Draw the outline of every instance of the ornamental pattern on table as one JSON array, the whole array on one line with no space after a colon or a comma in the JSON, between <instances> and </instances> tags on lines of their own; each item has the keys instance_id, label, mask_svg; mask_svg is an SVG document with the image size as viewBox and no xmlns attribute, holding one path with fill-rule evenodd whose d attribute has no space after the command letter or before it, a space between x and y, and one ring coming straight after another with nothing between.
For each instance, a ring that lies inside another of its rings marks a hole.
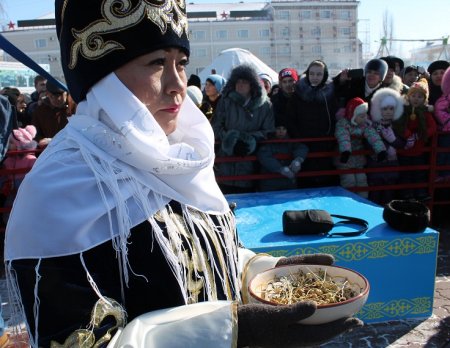
<instances>
[{"instance_id":1,"label":"ornamental pattern on table","mask_svg":"<svg viewBox=\"0 0 450 348\"><path fill-rule=\"evenodd\" d=\"M414 238L399 238L391 240L379 240L368 242L350 242L342 244L329 244L316 247L310 246L306 246L302 248L282 249L267 251L263 251L275 257L284 256L290 256L315 253L328 253L333 255L337 261L359 261L365 259L378 259L388 257L404 257L412 255L429 254L435 253L437 248L437 239L432 236Z\"/></svg>"},{"instance_id":2,"label":"ornamental pattern on table","mask_svg":"<svg viewBox=\"0 0 450 348\"><path fill-rule=\"evenodd\" d=\"M432 297L417 297L419 298L403 299L397 299L386 302L382 302L366 303L360 311L355 316L363 320L374 320L383 318L384 319L389 318L396 319L404 317L407 315L412 315L429 314L432 309L433 299Z\"/></svg>"}]
</instances>

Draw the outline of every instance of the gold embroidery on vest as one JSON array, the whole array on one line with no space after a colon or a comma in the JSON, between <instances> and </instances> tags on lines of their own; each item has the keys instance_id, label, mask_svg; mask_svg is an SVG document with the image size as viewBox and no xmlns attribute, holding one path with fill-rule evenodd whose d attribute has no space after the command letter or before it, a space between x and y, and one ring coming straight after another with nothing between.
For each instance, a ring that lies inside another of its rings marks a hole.
<instances>
[{"instance_id":1,"label":"gold embroidery on vest","mask_svg":"<svg viewBox=\"0 0 450 348\"><path fill-rule=\"evenodd\" d=\"M140 1L133 9L129 0L104 0L102 7L102 19L97 20L80 30L72 29L72 33L75 39L71 47L69 67L71 70L77 65L78 59L78 54L89 60L96 60L108 54L113 51L127 48L122 43L112 40L104 41L103 35L109 34L125 30L138 24L146 18L152 21L160 30L161 34L166 34L168 24L176 34L181 37L184 31L187 36L188 28L188 22L187 17L182 11L185 7L185 0L165 0L159 5L150 4L145 0ZM175 14L177 18L176 22L174 18Z\"/></svg>"}]
</instances>

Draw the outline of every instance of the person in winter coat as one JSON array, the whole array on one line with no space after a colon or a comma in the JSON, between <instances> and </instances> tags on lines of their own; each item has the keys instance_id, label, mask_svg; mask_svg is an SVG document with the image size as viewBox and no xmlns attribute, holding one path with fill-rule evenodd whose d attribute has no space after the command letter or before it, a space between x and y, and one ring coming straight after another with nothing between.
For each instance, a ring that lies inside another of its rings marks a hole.
<instances>
[{"instance_id":1,"label":"person in winter coat","mask_svg":"<svg viewBox=\"0 0 450 348\"><path fill-rule=\"evenodd\" d=\"M274 173L281 174L283 178L263 179L259 181L259 191L265 191L284 190L297 188L297 175L300 171L308 153L308 148L305 144L297 142L278 142L274 143L261 144L257 152L257 157L261 166L261 173ZM275 127L275 133L269 139L285 140L289 138L286 126L276 120ZM287 159L280 159L275 156L284 155L288 157Z\"/></svg>"},{"instance_id":2,"label":"person in winter coat","mask_svg":"<svg viewBox=\"0 0 450 348\"><path fill-rule=\"evenodd\" d=\"M298 80L298 73L296 69L290 68L284 68L279 72L278 79L279 85L279 90L276 94L272 94L271 100L273 107L273 111L274 117L278 118L283 121L283 123L287 124L288 117L287 112L287 107L289 100L293 97L295 89L295 84Z\"/></svg>"},{"instance_id":3,"label":"person in winter coat","mask_svg":"<svg viewBox=\"0 0 450 348\"><path fill-rule=\"evenodd\" d=\"M286 122L289 135L292 138L307 138L330 137L334 136L335 126L335 116L337 109L337 104L334 92L334 84L328 81L328 69L326 63L320 60L314 60L309 65L305 72L296 84L294 95L289 99L286 114L287 115ZM325 157L323 158L307 158L302 166L302 171L315 171L330 170L334 169L333 163L331 157ZM304 177L299 184L302 187L311 187L332 186L337 184L337 177L333 176L322 176L318 175L313 177ZM325 152L334 150L335 141L314 141L307 144L310 152Z\"/></svg>"},{"instance_id":4,"label":"person in winter coat","mask_svg":"<svg viewBox=\"0 0 450 348\"><path fill-rule=\"evenodd\" d=\"M351 77L349 69L345 69L336 76L333 79L336 88L335 92L338 99L339 107L341 108L345 108L348 101L353 98L359 97L368 103L370 112L370 101L373 95L378 89L382 87L382 83L386 76L388 71L388 64L383 60L375 58L367 62L364 68L364 77Z\"/></svg>"},{"instance_id":5,"label":"person in winter coat","mask_svg":"<svg viewBox=\"0 0 450 348\"><path fill-rule=\"evenodd\" d=\"M223 90L222 97L216 109L212 124L216 140L221 141L221 146L218 152L217 156L247 156L253 154L256 150L258 141L266 139L268 134L274 131L274 118L271 104L261 84L256 70L251 65L240 65L233 69ZM217 163L216 167L218 176L247 175L256 173L257 169L253 161L236 161L232 162ZM231 180L220 184L221 190L226 193L252 192L255 187L255 182L251 180Z\"/></svg>"},{"instance_id":6,"label":"person in winter coat","mask_svg":"<svg viewBox=\"0 0 450 348\"><path fill-rule=\"evenodd\" d=\"M370 118L372 122L372 126L379 134L386 148L387 154L386 160L379 162L375 156L368 156L368 160L367 167L371 168L380 167L393 167L398 166L396 148L403 148L405 144L404 140L396 135L392 127L392 123L400 118L403 113L403 97L396 90L386 87L378 90L374 95L372 99L372 104ZM397 183L399 178L399 173L395 171L390 172L375 172L367 174L369 186L373 186L392 185ZM374 190L369 192L369 199L381 205L385 204L392 200L395 196L392 190Z\"/></svg>"},{"instance_id":7,"label":"person in winter coat","mask_svg":"<svg viewBox=\"0 0 450 348\"><path fill-rule=\"evenodd\" d=\"M450 132L450 67L448 67L445 72L441 84L442 94L436 102L434 108L434 115L436 122L438 131L446 132ZM438 143L439 147L450 148L450 134L440 134L438 139ZM437 163L440 165L450 165L450 153L438 153ZM450 170L439 171L439 176L438 181L450 181Z\"/></svg>"},{"instance_id":8,"label":"person in winter coat","mask_svg":"<svg viewBox=\"0 0 450 348\"><path fill-rule=\"evenodd\" d=\"M187 83L186 69L189 59L188 21L185 1L172 1L163 6L159 0L121 2L98 0L56 0L55 5L56 32L60 41L62 65L69 90L78 105L76 113L65 128L56 135L22 182L6 229L5 259L12 318L19 325L27 329L31 347L96 347L221 348L255 346L288 348L316 345L363 324L357 318L344 318L322 325L306 325L298 322L314 314L317 305L311 301L302 301L293 305L277 306L245 303L249 280L262 270L283 265L304 263L330 265L335 260L331 255L321 254L275 257L265 254L257 255L239 244L235 218L214 177L214 136L210 123L186 95Z\"/></svg>"},{"instance_id":9,"label":"person in winter coat","mask_svg":"<svg viewBox=\"0 0 450 348\"><path fill-rule=\"evenodd\" d=\"M405 145L403 149L397 149L399 165L404 166L425 165L428 161L428 155L423 148L428 144L430 139L436 132L436 125L432 113L428 111L427 104L429 93L427 79L421 79L417 82L413 83L408 92L406 97L407 103L404 108L404 111L401 117L393 123L394 132L404 139ZM411 169L406 171L400 171L399 183L426 183L427 179L427 173L423 171ZM425 200L429 199L428 191L424 188L417 189L408 189L401 192L402 199L409 199L414 198L420 200Z\"/></svg>"},{"instance_id":10,"label":"person in winter coat","mask_svg":"<svg viewBox=\"0 0 450 348\"><path fill-rule=\"evenodd\" d=\"M9 139L9 151L32 150L37 149L37 143L34 139L37 132L35 126L29 125L24 128L13 129ZM3 163L4 169L31 169L36 161L36 156L34 152L25 152L27 153L7 156ZM3 184L2 191L6 198L5 206L11 206L16 196L17 191L25 176L25 173L10 174ZM4 215L4 222L8 220L9 213Z\"/></svg>"},{"instance_id":11,"label":"person in winter coat","mask_svg":"<svg viewBox=\"0 0 450 348\"><path fill-rule=\"evenodd\" d=\"M204 91L204 96L200 108L211 123L215 110L219 102L221 97L221 93L223 88L226 83L226 79L220 75L212 74L207 77L205 84Z\"/></svg>"},{"instance_id":12,"label":"person in winter coat","mask_svg":"<svg viewBox=\"0 0 450 348\"><path fill-rule=\"evenodd\" d=\"M441 85L444 73L450 65L449 61L443 60L438 60L433 62L428 66L427 70L429 74L428 85L429 95L428 100L428 104L433 106L437 100L442 94Z\"/></svg>"},{"instance_id":13,"label":"person in winter coat","mask_svg":"<svg viewBox=\"0 0 450 348\"><path fill-rule=\"evenodd\" d=\"M400 76L399 77L399 72L404 68L404 62L400 58L393 56L388 56L384 57L379 58L386 62L388 66L388 70L385 78L382 83L382 87L388 87L393 89L400 93L401 95L406 94L408 90L408 86L404 84Z\"/></svg>"},{"instance_id":14,"label":"person in winter coat","mask_svg":"<svg viewBox=\"0 0 450 348\"><path fill-rule=\"evenodd\" d=\"M386 159L387 155L386 149L382 140L377 132L371 125L368 115L368 104L360 98L353 98L347 103L345 117L339 120L336 125L335 135L337 140L340 157L335 160L335 164L338 169L354 169L363 168L366 164L366 156L362 154L352 154L352 152L358 151L366 149L364 142L366 141L371 146L377 157L377 161L381 162ZM368 187L367 178L366 173L349 173L340 175L340 182L342 187ZM367 198L369 194L365 191L357 191L362 196Z\"/></svg>"}]
</instances>

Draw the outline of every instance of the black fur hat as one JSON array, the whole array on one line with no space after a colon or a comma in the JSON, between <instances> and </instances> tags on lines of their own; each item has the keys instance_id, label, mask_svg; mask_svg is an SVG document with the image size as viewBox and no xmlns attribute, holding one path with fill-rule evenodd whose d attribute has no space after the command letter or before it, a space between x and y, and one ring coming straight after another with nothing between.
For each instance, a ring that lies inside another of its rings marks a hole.
<instances>
[{"instance_id":1,"label":"black fur hat","mask_svg":"<svg viewBox=\"0 0 450 348\"><path fill-rule=\"evenodd\" d=\"M381 80L384 80L387 74L388 69L388 65L384 60L375 58L368 61L365 66L364 71L365 75L367 74L368 70L373 70L378 72L380 76Z\"/></svg>"},{"instance_id":2,"label":"black fur hat","mask_svg":"<svg viewBox=\"0 0 450 348\"><path fill-rule=\"evenodd\" d=\"M263 94L263 88L261 83L257 72L253 66L246 64L242 64L234 67L230 74L230 76L222 92L223 95L228 95L230 92L235 90L235 86L239 78L250 82L251 90L251 94L252 98L260 98Z\"/></svg>"},{"instance_id":3,"label":"black fur hat","mask_svg":"<svg viewBox=\"0 0 450 348\"><path fill-rule=\"evenodd\" d=\"M438 61L433 61L429 66L427 70L431 74L435 71L440 69L445 70L450 66L450 64L448 61L442 60L436 60Z\"/></svg>"},{"instance_id":4,"label":"black fur hat","mask_svg":"<svg viewBox=\"0 0 450 348\"><path fill-rule=\"evenodd\" d=\"M386 222L389 225L396 230L404 232L423 232L430 222L430 212L427 206L418 201L408 200L393 200L386 205L383 211L383 218Z\"/></svg>"},{"instance_id":5,"label":"black fur hat","mask_svg":"<svg viewBox=\"0 0 450 348\"><path fill-rule=\"evenodd\" d=\"M55 0L56 29L60 44L62 64L66 81L71 95L77 103L84 99L90 87L108 74L136 57L162 48L177 47L189 54L188 27L185 0L137 0L121 1L99 0Z\"/></svg>"}]
</instances>

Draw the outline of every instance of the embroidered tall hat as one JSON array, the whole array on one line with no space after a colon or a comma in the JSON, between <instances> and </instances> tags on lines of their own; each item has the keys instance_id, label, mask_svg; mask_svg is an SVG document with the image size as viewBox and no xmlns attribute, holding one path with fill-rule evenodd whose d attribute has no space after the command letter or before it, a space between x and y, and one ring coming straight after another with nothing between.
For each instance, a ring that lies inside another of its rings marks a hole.
<instances>
[{"instance_id":1,"label":"embroidered tall hat","mask_svg":"<svg viewBox=\"0 0 450 348\"><path fill-rule=\"evenodd\" d=\"M57 34L60 44L62 65L65 77L71 96L77 103L84 99L90 87L111 72L138 56L160 49L171 47L177 47L189 54L190 48L188 38L188 24L185 0L55 0L55 6L56 26Z\"/></svg>"}]
</instances>

